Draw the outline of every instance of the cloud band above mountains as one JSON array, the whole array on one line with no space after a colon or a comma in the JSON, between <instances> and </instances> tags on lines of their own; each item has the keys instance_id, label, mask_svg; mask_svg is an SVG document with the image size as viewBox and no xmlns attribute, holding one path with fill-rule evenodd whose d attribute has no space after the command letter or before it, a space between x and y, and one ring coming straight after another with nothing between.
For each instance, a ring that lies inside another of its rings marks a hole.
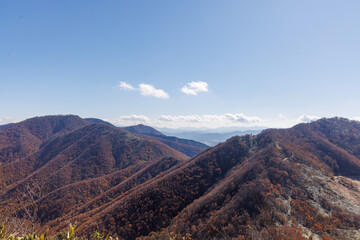
<instances>
[{"instance_id":1,"label":"cloud band above mountains","mask_svg":"<svg viewBox=\"0 0 360 240\"><path fill-rule=\"evenodd\" d=\"M212 123L217 122L225 124L235 123L248 124L253 124L261 122L261 119L257 117L252 117L246 116L243 114L232 114L226 113L228 114L218 115L191 115L185 116L161 115L158 120L162 121L173 122L177 122L208 123Z\"/></svg>"},{"instance_id":2,"label":"cloud band above mountains","mask_svg":"<svg viewBox=\"0 0 360 240\"><path fill-rule=\"evenodd\" d=\"M287 118L282 116L276 119L265 119L255 116L250 116L240 113L235 114L229 113L216 115L217 114L195 115L161 115L155 118L151 118L144 115L132 115L122 116L116 119L108 119L107 121L119 126L127 126L139 124L143 124L155 127L166 128L209 128L232 127L254 127L275 128L290 127L299 123L304 123L314 121L319 119L319 117L304 114L295 118Z\"/></svg>"}]
</instances>

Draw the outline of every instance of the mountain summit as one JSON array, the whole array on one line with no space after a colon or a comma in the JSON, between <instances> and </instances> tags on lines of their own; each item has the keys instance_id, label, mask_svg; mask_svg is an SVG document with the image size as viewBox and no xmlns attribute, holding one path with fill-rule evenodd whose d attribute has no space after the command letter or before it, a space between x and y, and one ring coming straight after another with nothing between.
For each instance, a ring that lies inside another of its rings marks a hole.
<instances>
[{"instance_id":1,"label":"mountain summit","mask_svg":"<svg viewBox=\"0 0 360 240\"><path fill-rule=\"evenodd\" d=\"M123 128L131 132L135 133L142 134L150 136L166 136L157 130L153 128L142 124L139 124L137 125L125 127Z\"/></svg>"}]
</instances>

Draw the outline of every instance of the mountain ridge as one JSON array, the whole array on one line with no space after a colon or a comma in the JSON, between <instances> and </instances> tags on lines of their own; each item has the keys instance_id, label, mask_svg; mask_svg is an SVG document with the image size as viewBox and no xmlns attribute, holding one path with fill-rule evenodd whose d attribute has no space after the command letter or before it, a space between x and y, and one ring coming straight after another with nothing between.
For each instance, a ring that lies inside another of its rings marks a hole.
<instances>
[{"instance_id":1,"label":"mountain ridge","mask_svg":"<svg viewBox=\"0 0 360 240\"><path fill-rule=\"evenodd\" d=\"M300 231L306 236L333 237L337 239L356 239L356 229L360 228L360 206L353 200L360 190L354 190L351 186L345 187L352 198L347 198L338 191L339 186L349 184L354 173L359 173L360 160L348 153L357 147L360 141L352 139L360 134L359 123L335 119L322 119L314 123L298 125L289 129L269 129L256 136L233 137L226 142L204 152L176 170L149 184L137 194L130 196L127 204L122 200L104 213L97 214L97 222L103 222L103 227L128 239L134 239L140 235L150 235L146 239L157 239L163 233L159 230L165 227L165 232L191 233L194 239L223 238L266 239L270 232L283 233L294 236L303 236L295 239L305 239ZM132 219L126 209L154 209L152 215L158 224L154 229L156 233L138 230L148 228L150 223L146 211L135 215L137 219ZM244 152L235 155L229 159L240 159L225 171L217 167L228 154L243 148ZM342 143L334 141L334 135L340 139L345 136L353 140ZM197 166L204 166L201 171L191 164L205 158L206 165L200 161ZM197 193L202 188L202 183L210 184L208 188ZM182 199L182 196L189 196L178 203L173 203L174 199ZM80 225L81 229L93 229L89 225L85 227ZM183 182L183 179L195 179L190 182ZM253 220L264 222L258 226ZM346 152L338 146L347 146ZM336 131L344 126L346 131ZM224 177L216 179L217 173ZM342 174L340 178L336 178L335 174ZM209 179L204 176L215 176ZM160 201L156 196L162 196ZM173 206L179 206L172 211ZM188 170L193 173L187 175ZM352 132L355 135L346 135ZM240 224L236 228L235 223ZM150 204L155 201L156 205Z\"/></svg>"},{"instance_id":2,"label":"mountain ridge","mask_svg":"<svg viewBox=\"0 0 360 240\"><path fill-rule=\"evenodd\" d=\"M17 216L25 219L22 202L26 200L18 196L19 192L31 183L38 183L46 194L35 198L37 224L49 227L52 231L65 229L69 221L77 223L79 233L84 236L96 230L126 239L167 239L172 232L182 235L191 234L194 239L273 239L268 236L275 236L279 239L357 239L360 233L360 123L341 118L323 119L310 123L300 124L288 129L267 129L256 135L235 136L216 146L205 150L193 158L189 158L159 141L104 124L81 123L82 127L60 134L52 128L45 128L56 135L43 132L39 136L44 136L44 141L31 156L16 159L0 166L0 184L0 203L2 214L15 207ZM7 174L7 167L18 163L17 172ZM19 178L9 181L10 176ZM1 135L6 130L0 130ZM18 201L11 202L18 197Z\"/></svg>"},{"instance_id":3,"label":"mountain ridge","mask_svg":"<svg viewBox=\"0 0 360 240\"><path fill-rule=\"evenodd\" d=\"M90 123L75 116L53 116L47 117L30 119L0 131L0 136L15 136L14 139L22 139L21 134L16 138L16 134L20 131L35 133L28 135L38 140L34 146L29 141L15 141L25 148L31 145L31 151L18 156L14 159L3 158L0 164L0 207L1 205L0 216L11 212L19 216L26 217L24 209L36 207L36 212L32 212L32 218L26 221L34 221L38 224L44 221L49 221L63 216L72 210L74 203L83 204L91 200L102 192L110 189L132 176L142 176L140 172L158 161L159 170L155 170L148 176L143 176L149 179L188 158L183 154L153 139L139 137L123 129L101 123ZM30 193L35 195L30 197L25 194L29 188L41 189L40 193L31 189ZM142 181L135 179L134 183ZM28 197L33 200L28 202ZM4 144L7 139L3 138ZM6 152L10 149L5 147ZM83 191L87 192L84 196Z\"/></svg>"}]
</instances>

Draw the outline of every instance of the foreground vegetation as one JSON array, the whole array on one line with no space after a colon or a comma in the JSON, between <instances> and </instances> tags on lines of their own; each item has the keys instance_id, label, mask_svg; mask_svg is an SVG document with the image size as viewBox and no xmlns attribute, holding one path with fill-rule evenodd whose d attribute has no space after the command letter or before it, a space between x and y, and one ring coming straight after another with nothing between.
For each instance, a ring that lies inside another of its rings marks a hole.
<instances>
[{"instance_id":1,"label":"foreground vegetation","mask_svg":"<svg viewBox=\"0 0 360 240\"><path fill-rule=\"evenodd\" d=\"M8 233L6 227L4 224L0 226L0 240L77 240L84 239L76 235L75 230L75 226L74 226L70 224L69 228L66 231L55 234L51 236L46 232L42 234L37 233L27 234L20 236L16 233ZM94 240L106 240L117 239L119 238L114 238L108 235L105 235L99 232L95 231L89 239Z\"/></svg>"},{"instance_id":2,"label":"foreground vegetation","mask_svg":"<svg viewBox=\"0 0 360 240\"><path fill-rule=\"evenodd\" d=\"M108 234L104 234L96 230L89 238L79 237L75 232L76 227L70 224L68 229L66 231L55 234L51 236L51 235L46 232L42 234L37 233L27 234L21 236L17 233L8 233L5 223L0 226L0 240L80 240L84 239L97 240L121 240L117 237L113 237ZM165 235L163 232L161 235L162 239L175 240L192 240L191 234L182 235L171 232Z\"/></svg>"}]
</instances>

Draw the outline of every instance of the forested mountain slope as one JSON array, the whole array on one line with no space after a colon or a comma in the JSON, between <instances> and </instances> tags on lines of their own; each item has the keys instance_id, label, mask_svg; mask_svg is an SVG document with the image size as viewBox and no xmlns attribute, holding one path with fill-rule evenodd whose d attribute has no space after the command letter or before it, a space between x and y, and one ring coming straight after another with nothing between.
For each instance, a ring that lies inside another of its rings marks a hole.
<instances>
[{"instance_id":1,"label":"forested mountain slope","mask_svg":"<svg viewBox=\"0 0 360 240\"><path fill-rule=\"evenodd\" d=\"M125 239L168 239L171 232L181 235L190 234L197 239L360 239L360 122L339 118L332 118L295 126L289 129L268 129L255 136L234 137L189 159L183 154L158 141L105 124L83 123L80 119L75 127L55 131L51 127L44 131L25 128L24 135L20 130L9 138L2 139L4 156L17 156L8 159L4 157L0 166L1 174L0 208L3 215L8 214L20 220L34 221L38 224L50 229L50 233L66 228L69 222L77 223L78 233L87 236L95 230ZM16 155L11 155L11 148L4 148L6 144L10 146L21 145L21 139L34 139L33 144L25 145ZM32 202L28 200L27 188L36 193ZM9 134L8 129L0 131L4 135ZM29 209L32 216L28 216Z\"/></svg>"},{"instance_id":2,"label":"forested mountain slope","mask_svg":"<svg viewBox=\"0 0 360 240\"><path fill-rule=\"evenodd\" d=\"M183 154L155 140L139 137L123 129L103 124L92 124L75 116L52 116L26 120L11 127L0 131L2 145L1 151L2 155L0 167L0 212L4 215L18 216L37 223L43 223L64 216L75 208L84 205L102 193L116 187L124 181L134 177L132 184L122 191L127 191L136 185L149 179L188 158ZM145 170L151 167L156 168L149 173ZM121 192L114 192L113 197L117 196ZM30 214L26 213L30 210Z\"/></svg>"},{"instance_id":3,"label":"forested mountain slope","mask_svg":"<svg viewBox=\"0 0 360 240\"><path fill-rule=\"evenodd\" d=\"M204 152L184 165L164 175L136 188L130 193L117 199L111 205L96 212L91 220L79 225L82 230L94 229L96 223L101 229L105 229L126 239L131 239L152 233L148 238L157 239L168 232L174 232L184 234L189 233L196 239L265 239L274 234L285 239L304 239L313 236L336 239L357 239L359 235L360 221L360 185L358 179L360 172L359 148L360 144L360 123L335 117L334 119L324 119L308 124L301 124L289 129L273 129L267 130L256 136L234 137L226 142ZM73 219L79 221L83 216Z\"/></svg>"}]
</instances>

